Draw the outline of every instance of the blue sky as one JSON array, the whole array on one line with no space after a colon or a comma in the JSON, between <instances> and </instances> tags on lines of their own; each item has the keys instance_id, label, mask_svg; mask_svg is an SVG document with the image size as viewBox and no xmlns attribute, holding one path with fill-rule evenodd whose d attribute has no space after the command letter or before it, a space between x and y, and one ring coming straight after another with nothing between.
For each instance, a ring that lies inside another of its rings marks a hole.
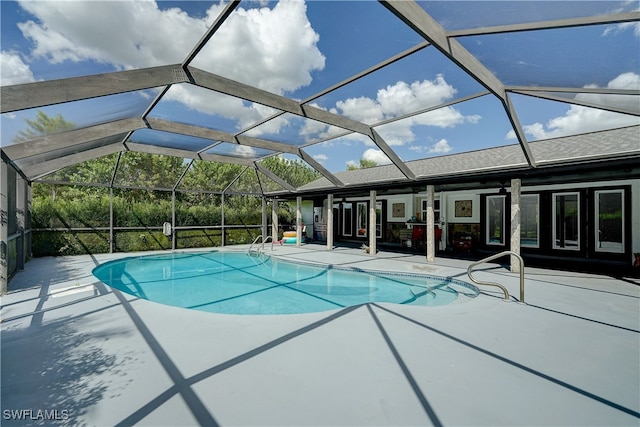
<instances>
[{"instance_id":1,"label":"blue sky","mask_svg":"<svg viewBox=\"0 0 640 427\"><path fill-rule=\"evenodd\" d=\"M422 41L420 37L381 5L372 1L243 2L191 65L301 101ZM74 1L56 2L52 0L24 2L1 1L2 85L14 84L176 63L180 63L223 8L221 3L190 1ZM603 87L640 90L640 24L634 23L460 38L460 42L506 84L526 86ZM315 106L373 125L410 113L484 91L482 87L431 46L332 93L310 101ZM503 107L493 96L485 96L375 128L404 161L516 143ZM444 1L419 3L449 30L638 10L639 2L617 1L472 2ZM186 85L175 85L151 115L235 133L273 114L273 109ZM512 97L529 141L639 123L637 117L522 96ZM141 114L156 93L150 90L43 108L50 115L60 114L80 127ZM382 163L387 161L373 143L360 135L353 135L303 148L333 173L364 158ZM250 131L248 135L303 146L335 134L327 125L285 115ZM34 111L2 114L2 145L8 145ZM607 104L612 97L580 95L584 100ZM167 136L149 131L138 134L151 140L165 140ZM239 154L256 157L266 152L246 150ZM176 149L193 142L181 139L175 142ZM639 109L636 96L632 108Z\"/></svg>"}]
</instances>

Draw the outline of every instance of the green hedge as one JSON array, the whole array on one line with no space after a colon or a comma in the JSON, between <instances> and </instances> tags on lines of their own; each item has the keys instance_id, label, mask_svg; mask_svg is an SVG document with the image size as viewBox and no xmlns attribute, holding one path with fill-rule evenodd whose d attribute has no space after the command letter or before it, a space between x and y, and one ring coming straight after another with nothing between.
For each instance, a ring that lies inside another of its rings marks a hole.
<instances>
[{"instance_id":1,"label":"green hedge","mask_svg":"<svg viewBox=\"0 0 640 427\"><path fill-rule=\"evenodd\" d=\"M32 252L34 257L89 254L109 252L109 246L108 242L109 236L109 232L66 232L44 231L34 231L32 234Z\"/></svg>"},{"instance_id":2,"label":"green hedge","mask_svg":"<svg viewBox=\"0 0 640 427\"><path fill-rule=\"evenodd\" d=\"M34 198L32 205L32 229L63 228L88 228L109 227L109 194L104 192L97 194L93 191L80 198L66 200L48 195ZM159 192L137 192L135 198L123 191L116 191L113 199L114 227L143 227L154 228L161 227L164 222L171 222L172 202L165 197L158 197ZM109 252L109 232L104 230L81 231L46 231L33 231L32 252L35 257ZM220 226L222 222L222 209L216 196L198 201L176 198L176 226ZM142 230L114 231L114 250L120 252L159 250L171 249L171 239L163 235L160 229ZM260 198L245 196L228 196L225 205L225 224L252 226L262 224L262 202ZM177 230L177 248L213 247L222 245L221 230ZM260 228L226 229L226 245L251 243L260 233ZM289 221L293 215L287 204L280 204L280 221Z\"/></svg>"},{"instance_id":3,"label":"green hedge","mask_svg":"<svg viewBox=\"0 0 640 427\"><path fill-rule=\"evenodd\" d=\"M66 200L58 198L53 200L49 197L35 199L32 205L32 225L34 229L59 228L86 228L109 227L109 195L89 197L82 200ZM33 257L105 253L109 253L109 232L101 230L87 231L33 231L32 244ZM165 222L171 222L171 201L159 199L154 201L138 202L115 196L113 201L114 227L160 227ZM171 239L163 234L159 229L141 230L114 230L114 252L128 252L171 249ZM176 222L178 226L214 226L222 224L222 210L220 206L201 206L184 203L176 206ZM218 246L222 245L221 230L177 230L177 248L196 248ZM252 225L259 224L261 220L261 213L255 202L237 206L230 206L225 208L228 224L243 224ZM227 229L226 245L250 243L259 233L259 229Z\"/></svg>"}]
</instances>

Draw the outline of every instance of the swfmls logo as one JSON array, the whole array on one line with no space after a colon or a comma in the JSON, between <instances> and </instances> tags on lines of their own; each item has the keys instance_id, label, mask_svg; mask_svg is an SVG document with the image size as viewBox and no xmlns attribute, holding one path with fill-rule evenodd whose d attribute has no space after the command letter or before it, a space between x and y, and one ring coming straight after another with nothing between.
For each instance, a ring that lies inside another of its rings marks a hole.
<instances>
[{"instance_id":1,"label":"swfmls logo","mask_svg":"<svg viewBox=\"0 0 640 427\"><path fill-rule=\"evenodd\" d=\"M3 418L6 420L25 420L48 421L60 421L69 419L69 410L36 410L30 409L8 410L9 409L3 411Z\"/></svg>"}]
</instances>

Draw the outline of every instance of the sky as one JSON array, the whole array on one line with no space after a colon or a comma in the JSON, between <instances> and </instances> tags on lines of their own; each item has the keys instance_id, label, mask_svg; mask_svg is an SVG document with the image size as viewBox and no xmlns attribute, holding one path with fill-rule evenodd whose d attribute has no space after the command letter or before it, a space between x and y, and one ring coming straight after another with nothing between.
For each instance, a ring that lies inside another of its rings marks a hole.
<instances>
[{"instance_id":1,"label":"sky","mask_svg":"<svg viewBox=\"0 0 640 427\"><path fill-rule=\"evenodd\" d=\"M297 100L307 100L313 106L372 125L381 136L404 161L517 143L503 106L494 96L482 95L486 90L432 47L421 50L359 80L323 96L314 97L323 90L424 40L385 8L373 1L284 1L278 2L243 1L190 65ZM6 85L171 64L181 63L223 9L223 3L192 1L2 1L1 6L1 85ZM505 84L517 86L603 87L640 90L640 24L633 23L460 38L460 42ZM419 3L449 30L480 26L639 10L639 1L571 2L469 2L450 1ZM325 124L287 114L249 130L245 135L285 142L301 147L333 173L365 159L382 164L389 161L369 138L354 134L307 146L340 133ZM273 109L189 85L174 85L150 115L236 133L273 115ZM514 94L512 100L529 141L544 139L640 123L638 117ZM80 126L140 115L158 91L149 90L42 108L48 115L60 115ZM2 145L8 145L35 110L2 114ZM577 98L590 102L626 105L638 112L638 97L579 94ZM391 119L465 97L479 95L473 99L397 121ZM167 136L149 131L134 133L134 138L162 141ZM206 147L208 142L185 138L174 141L177 146ZM235 155L258 156L269 152L244 148Z\"/></svg>"}]
</instances>

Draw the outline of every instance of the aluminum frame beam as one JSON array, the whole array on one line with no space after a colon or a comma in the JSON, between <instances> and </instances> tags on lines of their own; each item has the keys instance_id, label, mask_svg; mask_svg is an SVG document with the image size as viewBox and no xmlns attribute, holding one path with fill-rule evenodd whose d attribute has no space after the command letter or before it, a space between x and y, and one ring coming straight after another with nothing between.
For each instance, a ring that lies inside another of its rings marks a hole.
<instances>
[{"instance_id":1,"label":"aluminum frame beam","mask_svg":"<svg viewBox=\"0 0 640 427\"><path fill-rule=\"evenodd\" d=\"M383 139L374 129L370 129L372 134L371 139L400 171L406 178L413 181L416 177L415 175L402 159L395 153Z\"/></svg>"},{"instance_id":2,"label":"aluminum frame beam","mask_svg":"<svg viewBox=\"0 0 640 427\"><path fill-rule=\"evenodd\" d=\"M4 113L68 102L164 86L168 84L187 82L188 78L179 64L162 66L77 77L38 82L9 86L0 87L0 97L2 101L0 107L0 112Z\"/></svg>"},{"instance_id":3,"label":"aluminum frame beam","mask_svg":"<svg viewBox=\"0 0 640 427\"><path fill-rule=\"evenodd\" d=\"M328 124L357 132L365 135L370 136L368 125L347 118L318 108L307 105L302 105L298 102L288 98L242 83L208 72L191 67L187 68L193 79L193 84L225 94L263 105L299 116L308 118Z\"/></svg>"},{"instance_id":4,"label":"aluminum frame beam","mask_svg":"<svg viewBox=\"0 0 640 427\"><path fill-rule=\"evenodd\" d=\"M32 181L66 167L85 161L94 159L116 153L124 150L124 146L120 143L112 144L73 154L33 165L27 166L21 168L27 177Z\"/></svg>"},{"instance_id":5,"label":"aluminum frame beam","mask_svg":"<svg viewBox=\"0 0 640 427\"><path fill-rule=\"evenodd\" d=\"M40 154L85 143L90 141L113 136L146 127L145 123L139 117L113 121L111 122L88 127L76 129L42 137L20 143L14 144L3 148L6 154L14 161Z\"/></svg>"},{"instance_id":6,"label":"aluminum frame beam","mask_svg":"<svg viewBox=\"0 0 640 427\"><path fill-rule=\"evenodd\" d=\"M457 30L453 30L448 32L449 37L458 37L482 35L541 30L595 25L614 24L640 21L640 12L631 12L627 13L614 14L603 16L595 16L544 21L506 25Z\"/></svg>"},{"instance_id":7,"label":"aluminum frame beam","mask_svg":"<svg viewBox=\"0 0 640 427\"><path fill-rule=\"evenodd\" d=\"M146 119L150 129L209 139L213 142L218 141L244 145L259 148L269 149L273 151L297 154L297 147L282 143L256 138L241 135L237 136L231 133L221 131L198 126L180 123L162 119L151 118Z\"/></svg>"},{"instance_id":8,"label":"aluminum frame beam","mask_svg":"<svg viewBox=\"0 0 640 427\"><path fill-rule=\"evenodd\" d=\"M268 169L256 162L255 163L256 170L261 172L267 177L275 182L286 190L292 192L292 193L296 191L296 188L278 176ZM259 180L259 175L258 178Z\"/></svg>"},{"instance_id":9,"label":"aluminum frame beam","mask_svg":"<svg viewBox=\"0 0 640 427\"><path fill-rule=\"evenodd\" d=\"M514 108L509 98L504 84L474 56L455 39L451 37L444 28L414 1L407 0L403 1L393 1L381 0L381 3L407 25L415 30L464 71L499 98L502 103L530 167L536 167L535 159L526 139L525 135Z\"/></svg>"},{"instance_id":10,"label":"aluminum frame beam","mask_svg":"<svg viewBox=\"0 0 640 427\"><path fill-rule=\"evenodd\" d=\"M300 157L328 180L336 187L344 187L345 184L332 173L323 166L307 153L300 148L299 153Z\"/></svg>"},{"instance_id":11,"label":"aluminum frame beam","mask_svg":"<svg viewBox=\"0 0 640 427\"><path fill-rule=\"evenodd\" d=\"M535 91L521 90L523 91L513 91L513 93L523 95L549 100L592 108L624 114L640 116L640 100L637 100L638 110L633 110L615 106L605 105L601 103L597 103L555 96Z\"/></svg>"}]
</instances>

